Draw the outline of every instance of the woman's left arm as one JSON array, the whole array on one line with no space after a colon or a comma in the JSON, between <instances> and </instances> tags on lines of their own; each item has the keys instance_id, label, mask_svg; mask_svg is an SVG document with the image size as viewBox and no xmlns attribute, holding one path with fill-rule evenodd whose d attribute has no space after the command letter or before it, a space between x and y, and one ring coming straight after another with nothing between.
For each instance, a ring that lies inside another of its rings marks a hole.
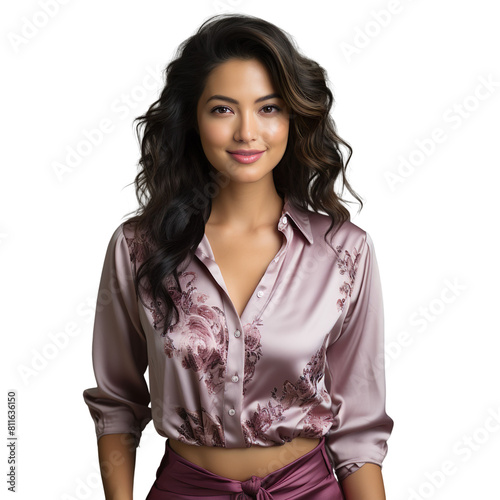
<instances>
[{"instance_id":1,"label":"woman's left arm","mask_svg":"<svg viewBox=\"0 0 500 500\"><path fill-rule=\"evenodd\" d=\"M340 483L344 494L345 500L386 500L385 492L381 468L378 464L366 463L356 471L348 476Z\"/></svg>"},{"instance_id":2,"label":"woman's left arm","mask_svg":"<svg viewBox=\"0 0 500 500\"><path fill-rule=\"evenodd\" d=\"M357 243L351 242L351 250L338 262L344 272L344 286L341 290L347 291L344 307L348 309L344 320L335 326L340 332L333 332L333 342L327 347L326 356L328 368L325 372L329 380L329 390L332 402L333 424L326 438L326 447L339 482L345 491L346 500L385 500L381 466L388 450L387 441L392 431L394 422L386 412L384 328L384 313L381 281L373 241L367 232Z\"/></svg>"}]
</instances>

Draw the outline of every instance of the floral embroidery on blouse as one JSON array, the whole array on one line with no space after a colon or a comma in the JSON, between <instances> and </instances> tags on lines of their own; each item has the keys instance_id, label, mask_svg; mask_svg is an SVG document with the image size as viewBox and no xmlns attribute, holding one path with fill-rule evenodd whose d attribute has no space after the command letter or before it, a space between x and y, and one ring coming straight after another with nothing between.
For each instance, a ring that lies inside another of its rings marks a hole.
<instances>
[{"instance_id":1,"label":"floral embroidery on blouse","mask_svg":"<svg viewBox=\"0 0 500 500\"><path fill-rule=\"evenodd\" d=\"M181 290L176 290L171 293L172 298L180 313L179 322L169 327L165 337L164 352L170 358L175 357L181 359L182 366L195 372L200 373L210 394L215 394L223 389L227 365L228 339L228 332L224 312L218 307L205 304L208 296L198 290L193 284L196 279L196 272L184 272L179 275ZM174 340L170 334L175 334L176 344Z\"/></svg>"},{"instance_id":2,"label":"floral embroidery on blouse","mask_svg":"<svg viewBox=\"0 0 500 500\"><path fill-rule=\"evenodd\" d=\"M152 245L146 234L142 233L138 236L130 238L125 236L125 239L128 247L130 260L133 265L135 274L140 265L150 253ZM157 329L163 317L162 310L163 312L163 302L158 299L156 309L154 306L154 302L151 300L146 308L150 311L153 319L153 327ZM143 290L146 295L150 296L149 290Z\"/></svg>"},{"instance_id":3,"label":"floral embroidery on blouse","mask_svg":"<svg viewBox=\"0 0 500 500\"><path fill-rule=\"evenodd\" d=\"M313 410L324 401L330 401L329 392L324 387L318 390L318 385L324 377L326 361L326 347L328 336L326 336L322 346L311 358L303 370L303 374L293 383L287 380L283 383L279 397L277 386L271 392L271 399L263 407L258 402L257 409L249 420L245 421L242 425L247 446L257 442L256 440L268 441L267 432L272 425L286 419L285 413L291 408L301 407L305 414L303 430L300 432L300 436L314 438L322 436L334 420L332 415L319 416L313 417ZM285 441L291 441L295 436L280 435L281 441L275 444L281 444Z\"/></svg>"},{"instance_id":4,"label":"floral embroidery on blouse","mask_svg":"<svg viewBox=\"0 0 500 500\"><path fill-rule=\"evenodd\" d=\"M129 238L125 236L125 239L129 250L130 260L136 267L138 262L143 262L151 247L150 242L145 234L141 233L138 237Z\"/></svg>"},{"instance_id":5,"label":"floral embroidery on blouse","mask_svg":"<svg viewBox=\"0 0 500 500\"><path fill-rule=\"evenodd\" d=\"M200 411L190 411L178 406L175 410L184 422L181 426L177 428L179 435L177 439L182 442L189 444L203 446L210 446L225 447L225 441L222 421L219 416L213 416L202 407Z\"/></svg>"},{"instance_id":6,"label":"floral embroidery on blouse","mask_svg":"<svg viewBox=\"0 0 500 500\"><path fill-rule=\"evenodd\" d=\"M262 326L262 320L258 319L251 322L243 326L244 333L245 351L244 373L243 392L244 396L246 392L248 382L253 378L257 362L262 356L261 334L257 326Z\"/></svg>"},{"instance_id":7,"label":"floral embroidery on blouse","mask_svg":"<svg viewBox=\"0 0 500 500\"><path fill-rule=\"evenodd\" d=\"M204 381L210 394L215 394L222 390L226 373L228 345L229 340L224 311L218 307L205 304L208 298L207 294L200 292L194 284L197 277L195 272L183 272L178 275L180 290L173 276L167 276L167 290L179 312L179 320L175 325L171 325L164 336L164 352L170 358L180 358L183 367L200 374ZM141 238L126 238L131 262L136 266L143 260L150 248L149 242L145 236L141 234ZM258 334L258 346L259 351L250 353L249 372L252 377L255 366L254 355L258 359L260 355L260 332L254 333L254 328L249 328L249 343L253 345L252 339ZM162 310L162 301L158 300L159 309L154 307L152 300L148 308L152 316L155 330L163 316L158 310ZM179 339L176 345L170 334L174 334Z\"/></svg>"},{"instance_id":8,"label":"floral embroidery on blouse","mask_svg":"<svg viewBox=\"0 0 500 500\"><path fill-rule=\"evenodd\" d=\"M339 289L344 298L337 300L337 305L338 311L343 311L345 300L351 296L361 253L360 254L355 247L353 251L354 261L351 255L347 250L344 250L344 257L337 259L338 268L341 275L347 275L348 281L344 281L343 285ZM340 245L335 248L340 255L343 250Z\"/></svg>"}]
</instances>

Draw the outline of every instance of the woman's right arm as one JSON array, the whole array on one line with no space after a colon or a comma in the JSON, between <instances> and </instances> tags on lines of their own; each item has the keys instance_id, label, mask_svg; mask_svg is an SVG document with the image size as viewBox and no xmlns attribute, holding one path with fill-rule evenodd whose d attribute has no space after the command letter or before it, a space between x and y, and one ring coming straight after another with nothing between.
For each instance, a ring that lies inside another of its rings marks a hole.
<instances>
[{"instance_id":1,"label":"woman's right arm","mask_svg":"<svg viewBox=\"0 0 500 500\"><path fill-rule=\"evenodd\" d=\"M141 438L142 431L152 419L149 390L144 375L148 365L147 340L140 319L138 299L134 286L134 271L125 235L120 226L114 233L109 242L103 266L97 300L93 333L92 352L93 365L97 386L84 390L83 396L95 424L99 460L106 500L128 500L132 497L136 450Z\"/></svg>"},{"instance_id":2,"label":"woman's right arm","mask_svg":"<svg viewBox=\"0 0 500 500\"><path fill-rule=\"evenodd\" d=\"M123 434L110 434L102 436L98 441L98 454L106 500L133 500L133 484L136 454L136 450L135 446L130 446L134 439L132 434L121 433Z\"/></svg>"}]
</instances>

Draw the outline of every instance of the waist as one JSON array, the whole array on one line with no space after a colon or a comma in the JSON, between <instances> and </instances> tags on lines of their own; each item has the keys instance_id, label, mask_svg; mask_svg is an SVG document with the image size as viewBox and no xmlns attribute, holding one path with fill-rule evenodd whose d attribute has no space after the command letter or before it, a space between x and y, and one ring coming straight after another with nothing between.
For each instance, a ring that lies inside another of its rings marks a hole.
<instances>
[{"instance_id":1,"label":"waist","mask_svg":"<svg viewBox=\"0 0 500 500\"><path fill-rule=\"evenodd\" d=\"M267 447L255 445L248 448L227 448L190 445L170 438L168 444L173 451L187 460L213 473L233 480L246 481L253 475L261 478L285 466L311 451L319 445L321 439L296 437L291 441L284 444Z\"/></svg>"}]
</instances>

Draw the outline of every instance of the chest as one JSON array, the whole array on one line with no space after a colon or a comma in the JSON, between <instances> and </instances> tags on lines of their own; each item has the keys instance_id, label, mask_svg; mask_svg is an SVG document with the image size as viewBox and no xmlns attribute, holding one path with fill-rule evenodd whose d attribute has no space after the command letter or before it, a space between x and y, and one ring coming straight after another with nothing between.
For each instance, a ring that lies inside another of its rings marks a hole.
<instances>
[{"instance_id":1,"label":"chest","mask_svg":"<svg viewBox=\"0 0 500 500\"><path fill-rule=\"evenodd\" d=\"M284 243L284 235L276 228L261 231L248 235L238 235L224 234L206 225L205 232L210 244L216 262L221 272L229 295L238 315L241 317L246 305L265 273L270 263L279 251Z\"/></svg>"}]
</instances>

